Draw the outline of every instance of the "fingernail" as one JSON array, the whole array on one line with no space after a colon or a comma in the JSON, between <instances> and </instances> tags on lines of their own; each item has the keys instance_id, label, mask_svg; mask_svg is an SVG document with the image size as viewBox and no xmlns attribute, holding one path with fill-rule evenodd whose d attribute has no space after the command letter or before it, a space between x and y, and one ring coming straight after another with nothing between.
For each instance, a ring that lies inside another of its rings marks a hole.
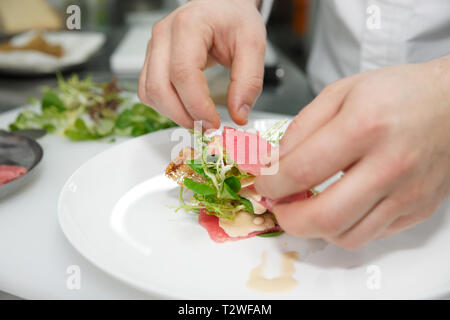
<instances>
[{"instance_id":1,"label":"fingernail","mask_svg":"<svg viewBox=\"0 0 450 320\"><path fill-rule=\"evenodd\" d=\"M242 118L247 119L251 108L250 107L249 105L245 104L241 106L238 111L239 114Z\"/></svg>"},{"instance_id":2,"label":"fingernail","mask_svg":"<svg viewBox=\"0 0 450 320\"><path fill-rule=\"evenodd\" d=\"M202 124L203 128L206 129L213 129L214 127L211 122L204 120L203 119Z\"/></svg>"}]
</instances>

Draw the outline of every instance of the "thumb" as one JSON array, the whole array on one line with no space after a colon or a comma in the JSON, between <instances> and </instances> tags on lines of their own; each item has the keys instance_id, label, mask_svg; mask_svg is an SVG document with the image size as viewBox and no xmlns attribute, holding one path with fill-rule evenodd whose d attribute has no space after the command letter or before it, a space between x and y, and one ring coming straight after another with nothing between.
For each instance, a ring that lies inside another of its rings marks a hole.
<instances>
[{"instance_id":1,"label":"thumb","mask_svg":"<svg viewBox=\"0 0 450 320\"><path fill-rule=\"evenodd\" d=\"M236 45L236 49L231 66L230 83L228 90L227 100L228 108L231 118L239 125L243 125L247 123L249 113L255 102L262 90L263 85L264 69L265 43L265 37L253 37L248 36L243 38Z\"/></svg>"}]
</instances>

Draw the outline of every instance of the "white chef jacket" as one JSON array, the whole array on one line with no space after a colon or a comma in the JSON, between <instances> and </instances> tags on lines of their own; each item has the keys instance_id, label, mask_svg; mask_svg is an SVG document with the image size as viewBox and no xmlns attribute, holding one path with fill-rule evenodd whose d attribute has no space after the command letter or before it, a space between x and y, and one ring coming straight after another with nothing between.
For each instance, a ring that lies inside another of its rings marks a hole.
<instances>
[{"instance_id":1,"label":"white chef jacket","mask_svg":"<svg viewBox=\"0 0 450 320\"><path fill-rule=\"evenodd\" d=\"M307 67L308 78L315 93L331 82L356 73L391 65L429 61L450 54L450 0L321 0L318 9L312 48Z\"/></svg>"},{"instance_id":2,"label":"white chef jacket","mask_svg":"<svg viewBox=\"0 0 450 320\"><path fill-rule=\"evenodd\" d=\"M356 73L391 65L429 61L450 54L450 0L309 0L319 1L312 47L307 66L307 73L312 89L316 94L326 85L337 80ZM260 10L264 20L268 18L273 0L263 0Z\"/></svg>"}]
</instances>

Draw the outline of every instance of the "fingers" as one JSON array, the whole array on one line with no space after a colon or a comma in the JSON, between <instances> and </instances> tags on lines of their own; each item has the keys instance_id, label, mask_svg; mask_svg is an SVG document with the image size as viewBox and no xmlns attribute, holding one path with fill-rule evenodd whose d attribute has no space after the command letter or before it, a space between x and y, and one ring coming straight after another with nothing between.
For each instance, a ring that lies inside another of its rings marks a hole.
<instances>
[{"instance_id":1,"label":"fingers","mask_svg":"<svg viewBox=\"0 0 450 320\"><path fill-rule=\"evenodd\" d=\"M202 71L207 66L208 60L208 52L212 44L213 36L213 32L205 22L201 24L190 16L185 15L182 10L174 19L172 26L171 52L169 56L171 60L170 69L170 78L173 85L187 111L194 120L202 120L204 128L208 129L213 128L218 128L220 125L220 117L210 96L206 79Z\"/></svg>"},{"instance_id":2,"label":"fingers","mask_svg":"<svg viewBox=\"0 0 450 320\"><path fill-rule=\"evenodd\" d=\"M341 123L337 117L319 130L301 144L295 148L295 151L287 154L279 160L278 172L273 175L262 175L256 178L255 182L255 186L258 192L264 196L275 199L299 192L307 190L319 184L336 173L348 167L359 159L364 151L363 144L355 144L350 134L343 128Z\"/></svg>"},{"instance_id":3,"label":"fingers","mask_svg":"<svg viewBox=\"0 0 450 320\"><path fill-rule=\"evenodd\" d=\"M314 100L303 109L299 113L294 119L287 129L286 132L280 142L280 157L282 157L299 145L307 138L326 124L338 113L343 102L349 90L353 85L357 76L352 76L333 83L324 88Z\"/></svg>"},{"instance_id":4,"label":"fingers","mask_svg":"<svg viewBox=\"0 0 450 320\"><path fill-rule=\"evenodd\" d=\"M340 235L328 238L326 240L339 246L349 250L354 250L362 247L371 241L377 239L388 237L408 229L429 218L437 208L432 206L427 208L418 207L414 204L404 207L404 203L395 200L395 195L392 195L382 200L366 217L352 227L351 229Z\"/></svg>"},{"instance_id":5,"label":"fingers","mask_svg":"<svg viewBox=\"0 0 450 320\"><path fill-rule=\"evenodd\" d=\"M150 42L151 44L149 48L146 60L141 76L140 85L140 89L144 94L139 95L144 97L145 102L162 114L171 118L178 124L184 127L192 128L194 121L183 105L170 81L169 73L170 73L170 24L159 22L153 29L153 36ZM142 81L144 84L142 89L141 86Z\"/></svg>"},{"instance_id":6,"label":"fingers","mask_svg":"<svg viewBox=\"0 0 450 320\"><path fill-rule=\"evenodd\" d=\"M392 199L388 197L381 200L367 215L348 230L339 235L326 238L327 241L339 246L348 250L354 250L360 248L373 240L378 238L398 216L400 208L397 202L390 200Z\"/></svg>"},{"instance_id":7,"label":"fingers","mask_svg":"<svg viewBox=\"0 0 450 320\"><path fill-rule=\"evenodd\" d=\"M409 214L402 216L398 218L391 224L381 233L376 238L385 238L393 235L408 229L414 226L428 218L434 213L435 208L432 208L427 210L427 209L417 212L413 212Z\"/></svg>"},{"instance_id":8,"label":"fingers","mask_svg":"<svg viewBox=\"0 0 450 320\"><path fill-rule=\"evenodd\" d=\"M145 104L149 106L153 104L153 101L147 94L145 87L146 80L148 68L149 56L151 51L152 43L151 38L147 45L146 54L146 55L143 67L140 73L138 85L138 96L141 101Z\"/></svg>"},{"instance_id":9,"label":"fingers","mask_svg":"<svg viewBox=\"0 0 450 320\"><path fill-rule=\"evenodd\" d=\"M327 238L338 235L349 229L364 217L380 200L384 198L389 190L386 188L381 188L379 179L380 173L372 170L370 164L361 162L356 165L338 181L332 185L316 197L291 203L277 205L274 209L274 213L280 226L287 232L294 235L304 237L314 237Z\"/></svg>"},{"instance_id":10,"label":"fingers","mask_svg":"<svg viewBox=\"0 0 450 320\"><path fill-rule=\"evenodd\" d=\"M228 107L231 118L239 125L243 125L247 123L250 110L259 96L262 90L264 73L265 39L265 34L261 35L256 35L248 34L240 37L236 44L235 53L231 67L231 72L230 76L231 80L228 91L227 100Z\"/></svg>"},{"instance_id":11,"label":"fingers","mask_svg":"<svg viewBox=\"0 0 450 320\"><path fill-rule=\"evenodd\" d=\"M139 89L139 97L145 103L150 105L182 126L192 127L195 120L202 120L204 129L211 129L220 127L220 117L210 96L203 70L218 63L232 67L228 100L231 117L239 124L246 124L250 109L261 91L263 78L265 43L265 26L255 6L238 2L229 3L217 2L211 5L203 2L191 2L171 13L154 27L152 40L149 45L145 64L140 76ZM208 10L214 5L216 10Z\"/></svg>"}]
</instances>

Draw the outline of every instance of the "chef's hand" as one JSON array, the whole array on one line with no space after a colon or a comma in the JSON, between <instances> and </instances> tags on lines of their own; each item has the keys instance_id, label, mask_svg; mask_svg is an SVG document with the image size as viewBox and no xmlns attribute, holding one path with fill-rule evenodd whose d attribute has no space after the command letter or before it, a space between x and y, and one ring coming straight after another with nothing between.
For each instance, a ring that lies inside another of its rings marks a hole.
<instances>
[{"instance_id":1,"label":"chef's hand","mask_svg":"<svg viewBox=\"0 0 450 320\"><path fill-rule=\"evenodd\" d=\"M194 0L180 7L155 25L152 30L152 37L148 44L146 59L140 76L138 93L141 101L172 119L181 126L192 128L194 120L203 120L204 129L220 127L220 117L210 96L203 70L217 63L231 68L231 82L228 89L227 103L231 118L239 125L246 124L250 109L261 92L263 82L264 60L266 37L265 25L257 7L260 0Z\"/></svg>"},{"instance_id":2,"label":"chef's hand","mask_svg":"<svg viewBox=\"0 0 450 320\"><path fill-rule=\"evenodd\" d=\"M345 172L343 177L315 198L275 206L274 213L280 225L287 233L302 237L321 238L347 249L356 249L377 238L388 236L409 228L431 216L450 191L450 56L427 63L389 67L360 74L340 80L328 86L304 109L296 117L280 143L280 157L278 174L256 178L256 189L263 195L275 199L311 188L341 170Z\"/></svg>"}]
</instances>

